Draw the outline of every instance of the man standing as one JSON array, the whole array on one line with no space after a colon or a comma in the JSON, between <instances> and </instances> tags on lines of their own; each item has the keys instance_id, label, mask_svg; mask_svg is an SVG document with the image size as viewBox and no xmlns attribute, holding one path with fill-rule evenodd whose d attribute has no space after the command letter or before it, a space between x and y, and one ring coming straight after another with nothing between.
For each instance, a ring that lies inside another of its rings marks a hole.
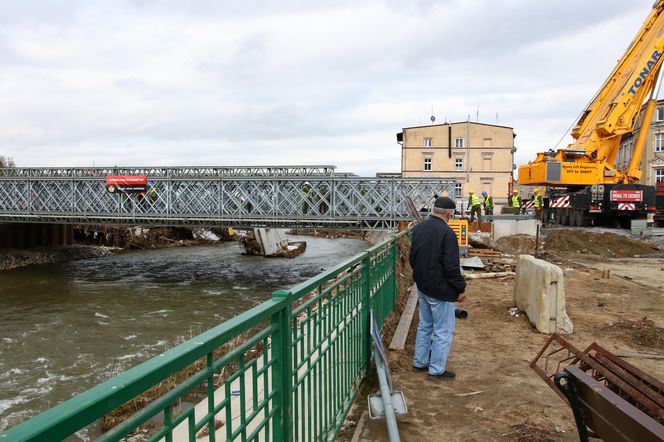
<instances>
[{"instance_id":1,"label":"man standing","mask_svg":"<svg viewBox=\"0 0 664 442\"><path fill-rule=\"evenodd\" d=\"M512 207L515 208L519 209L519 213L521 210L521 199L519 195L519 191L516 189L513 190L513 195L511 199Z\"/></svg>"},{"instance_id":2,"label":"man standing","mask_svg":"<svg viewBox=\"0 0 664 442\"><path fill-rule=\"evenodd\" d=\"M478 222L480 217L481 211L481 206L479 197L475 194L473 190L469 190L469 194L468 205L467 209L471 209L471 217L470 222L472 223L474 220L475 214L477 214Z\"/></svg>"},{"instance_id":3,"label":"man standing","mask_svg":"<svg viewBox=\"0 0 664 442\"><path fill-rule=\"evenodd\" d=\"M537 220L541 220L541 214L543 206L543 198L541 194L540 196L539 189L535 187L534 192L534 199L533 203L535 214L536 221Z\"/></svg>"},{"instance_id":4,"label":"man standing","mask_svg":"<svg viewBox=\"0 0 664 442\"><path fill-rule=\"evenodd\" d=\"M485 198L484 199L483 205L484 204L485 215L493 215L494 204L492 196L487 194L487 192L483 191L481 195Z\"/></svg>"},{"instance_id":5,"label":"man standing","mask_svg":"<svg viewBox=\"0 0 664 442\"><path fill-rule=\"evenodd\" d=\"M447 224L454 214L455 202L448 197L440 197L435 200L432 215L414 227L409 259L413 270L413 276L418 288L419 312L419 323L417 332L413 365L414 371L428 371L429 378L433 380L453 380L456 374L446 369L447 358L450 351L455 323L455 309L454 302L463 302L466 297L465 289L466 284L461 274L458 244L455 233Z\"/></svg>"}]
</instances>

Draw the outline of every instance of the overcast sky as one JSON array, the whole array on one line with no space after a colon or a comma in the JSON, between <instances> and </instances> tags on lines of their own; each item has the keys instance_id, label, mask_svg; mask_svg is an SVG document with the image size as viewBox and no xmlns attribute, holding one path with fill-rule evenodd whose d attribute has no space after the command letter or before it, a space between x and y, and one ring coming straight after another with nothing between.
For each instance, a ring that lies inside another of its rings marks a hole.
<instances>
[{"instance_id":1,"label":"overcast sky","mask_svg":"<svg viewBox=\"0 0 664 442\"><path fill-rule=\"evenodd\" d=\"M0 154L13 157L18 166L205 165L329 164L341 170L372 176L378 171L400 171L400 148L394 136L401 128L429 123L432 107L437 122L475 120L501 125L515 127L518 164L533 159L536 151L555 146L608 75L649 12L654 0L317 0L245 1L179 0L1 0L0 5Z\"/></svg>"}]
</instances>

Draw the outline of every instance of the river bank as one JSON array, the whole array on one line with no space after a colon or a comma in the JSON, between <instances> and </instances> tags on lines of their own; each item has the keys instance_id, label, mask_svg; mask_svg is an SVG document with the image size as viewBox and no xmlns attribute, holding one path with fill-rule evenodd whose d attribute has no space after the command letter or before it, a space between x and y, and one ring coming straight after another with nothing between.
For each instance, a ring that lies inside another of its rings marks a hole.
<instances>
[{"instance_id":1,"label":"river bank","mask_svg":"<svg viewBox=\"0 0 664 442\"><path fill-rule=\"evenodd\" d=\"M67 246L55 246L26 249L0 249L0 271L9 270L25 267L48 264L56 264L65 262L105 257L131 250L162 249L176 247L185 247L207 245L212 245L222 241L226 241L236 239L233 235L227 234L227 229L195 229L168 227L145 228L139 227L93 226L74 226L74 237L76 244Z\"/></svg>"},{"instance_id":2,"label":"river bank","mask_svg":"<svg viewBox=\"0 0 664 442\"><path fill-rule=\"evenodd\" d=\"M0 271L9 270L35 265L50 264L55 264L70 261L98 258L113 255L112 248L101 246L76 245L70 246L62 246L38 248L26 250L10 249L0 250Z\"/></svg>"}]
</instances>

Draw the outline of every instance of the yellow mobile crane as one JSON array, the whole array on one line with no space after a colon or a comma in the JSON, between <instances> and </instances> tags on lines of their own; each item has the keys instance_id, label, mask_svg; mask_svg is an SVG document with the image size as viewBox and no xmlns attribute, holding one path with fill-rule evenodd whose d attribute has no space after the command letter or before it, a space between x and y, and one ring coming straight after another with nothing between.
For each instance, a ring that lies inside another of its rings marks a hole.
<instances>
[{"instance_id":1,"label":"yellow mobile crane","mask_svg":"<svg viewBox=\"0 0 664 442\"><path fill-rule=\"evenodd\" d=\"M656 106L656 100L653 95L664 57L664 0L658 0L630 45L608 78L582 114L571 133L575 141L566 148L539 153L534 161L519 167L518 179L520 184L548 186L549 190L545 204L547 217L556 219L560 224L583 225L605 222L611 224L619 222L623 226L629 225L631 219L645 216L655 210L655 187L636 184L643 174L639 167L649 128ZM623 170L617 170L614 165L621 143L622 136L633 131L642 112L642 122L628 167ZM642 106L647 96L647 104Z\"/></svg>"}]
</instances>

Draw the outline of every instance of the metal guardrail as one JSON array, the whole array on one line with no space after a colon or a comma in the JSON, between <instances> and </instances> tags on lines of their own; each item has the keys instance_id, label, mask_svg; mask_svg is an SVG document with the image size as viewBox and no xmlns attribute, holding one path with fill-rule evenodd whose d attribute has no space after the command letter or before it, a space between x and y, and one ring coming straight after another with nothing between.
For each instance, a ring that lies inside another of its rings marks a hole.
<instances>
[{"instance_id":1,"label":"metal guardrail","mask_svg":"<svg viewBox=\"0 0 664 442\"><path fill-rule=\"evenodd\" d=\"M345 418L368 368L370 353L370 308L380 326L395 304L398 285L396 267L399 251L398 242L411 232L405 231L337 266L288 290L276 291L270 300L35 417L0 435L0 441L50 441L63 439L79 431L198 360L205 360L204 366L150 404L98 438L104 441L116 441L131 433L158 415L163 415L163 423L149 436L151 441L195 440L204 428L219 428L210 432L209 439L240 440L311 441L332 440ZM194 391L205 392L203 401L196 407L184 410L177 407L178 402ZM239 346L224 355L215 354L215 350L244 334L249 336Z\"/></svg>"},{"instance_id":2,"label":"metal guardrail","mask_svg":"<svg viewBox=\"0 0 664 442\"><path fill-rule=\"evenodd\" d=\"M120 224L143 225L264 227L330 227L372 229L394 229L403 221L409 221L411 217L406 199L410 197L417 208L428 207L432 204L434 194L454 194L454 181L428 178L363 178L321 174L294 176L214 175L222 169L215 169L208 175L190 168L95 169L91 175L80 174L85 169L55 169L39 175L47 169L16 169L0 169L0 222L52 223L67 224ZM148 195L120 192L111 193L106 190L104 173L145 174L152 190Z\"/></svg>"}]
</instances>

